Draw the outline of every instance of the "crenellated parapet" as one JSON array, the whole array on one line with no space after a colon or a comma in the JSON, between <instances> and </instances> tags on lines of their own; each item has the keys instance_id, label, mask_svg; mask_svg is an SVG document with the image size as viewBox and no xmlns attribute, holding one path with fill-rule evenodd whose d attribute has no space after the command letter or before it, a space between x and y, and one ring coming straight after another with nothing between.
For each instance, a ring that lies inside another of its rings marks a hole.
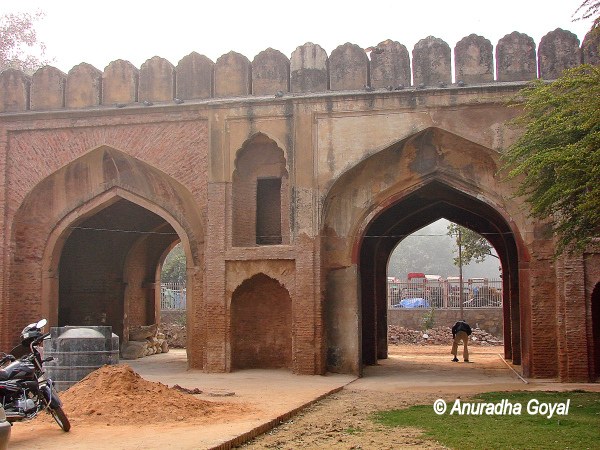
<instances>
[{"instance_id":1,"label":"crenellated parapet","mask_svg":"<svg viewBox=\"0 0 600 450\"><path fill-rule=\"evenodd\" d=\"M525 82L536 78L555 79L566 69L584 63L599 64L599 39L588 33L581 46L576 35L568 31L557 29L543 36L537 48L533 39L525 34L514 32L501 38L494 49L489 39L474 34L464 37L455 46L453 60L450 45L432 35L416 43L410 56L405 46L395 41L387 40L366 50L352 43L342 44L329 54L317 44L307 43L297 48L289 59L279 51L269 48L259 53L252 62L245 56L232 51L214 61L195 52L183 57L176 66L158 55L148 60L138 69L128 61L118 60L111 62L103 72L84 62L76 66L66 74L51 66L41 67L31 78L18 70L8 69L0 73L0 112L5 113L101 107L122 107L135 104L178 103L216 98L263 96L339 91L418 88L443 88L456 82L459 86L509 82Z\"/></svg>"}]
</instances>

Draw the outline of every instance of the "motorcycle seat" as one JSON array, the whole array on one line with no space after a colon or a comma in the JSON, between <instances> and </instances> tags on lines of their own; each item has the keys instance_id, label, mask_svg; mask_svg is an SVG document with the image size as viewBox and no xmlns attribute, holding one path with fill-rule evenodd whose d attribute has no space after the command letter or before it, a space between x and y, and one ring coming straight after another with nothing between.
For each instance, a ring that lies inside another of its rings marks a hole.
<instances>
[{"instance_id":1,"label":"motorcycle seat","mask_svg":"<svg viewBox=\"0 0 600 450\"><path fill-rule=\"evenodd\" d=\"M9 379L9 375L7 371L3 369L0 369L0 381L5 381Z\"/></svg>"}]
</instances>

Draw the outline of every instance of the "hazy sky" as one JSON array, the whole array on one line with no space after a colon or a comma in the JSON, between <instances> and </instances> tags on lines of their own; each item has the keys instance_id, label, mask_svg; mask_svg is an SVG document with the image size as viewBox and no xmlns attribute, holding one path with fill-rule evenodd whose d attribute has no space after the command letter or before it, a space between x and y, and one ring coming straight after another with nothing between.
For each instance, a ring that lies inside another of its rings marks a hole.
<instances>
[{"instance_id":1,"label":"hazy sky","mask_svg":"<svg viewBox=\"0 0 600 450\"><path fill-rule=\"evenodd\" d=\"M87 62L102 70L113 60L126 59L138 67L153 56L162 56L175 65L185 56L193 51L206 55L214 61L231 49L251 59L270 46L289 56L297 47L309 41L321 45L328 54L339 45L350 42L365 48L389 39L402 43L411 51L418 40L431 35L445 40L452 47L463 37L473 33L486 37L495 46L500 38L514 31L526 33L538 43L545 34L559 27L574 32L581 42L591 25L591 20L572 22L572 15L583 0L437 0L421 1L387 0L361 2L328 0L270 1L223 1L181 0L161 1L104 0L96 2L81 0L0 0L0 13L42 10L47 15L37 26L39 37L47 46L47 56L54 59L53 65L65 72L81 62Z\"/></svg>"}]
</instances>

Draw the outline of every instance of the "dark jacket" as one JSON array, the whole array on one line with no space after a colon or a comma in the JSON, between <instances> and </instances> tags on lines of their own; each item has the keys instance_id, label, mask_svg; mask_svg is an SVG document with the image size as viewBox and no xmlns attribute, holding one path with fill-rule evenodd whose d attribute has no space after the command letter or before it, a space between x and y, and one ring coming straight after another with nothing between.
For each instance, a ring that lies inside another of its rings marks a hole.
<instances>
[{"instance_id":1,"label":"dark jacket","mask_svg":"<svg viewBox=\"0 0 600 450\"><path fill-rule=\"evenodd\" d=\"M455 323L455 324L452 328L452 333L454 338L459 331L463 331L467 333L467 335L471 335L472 332L471 327L465 322L463 321L459 321Z\"/></svg>"}]
</instances>

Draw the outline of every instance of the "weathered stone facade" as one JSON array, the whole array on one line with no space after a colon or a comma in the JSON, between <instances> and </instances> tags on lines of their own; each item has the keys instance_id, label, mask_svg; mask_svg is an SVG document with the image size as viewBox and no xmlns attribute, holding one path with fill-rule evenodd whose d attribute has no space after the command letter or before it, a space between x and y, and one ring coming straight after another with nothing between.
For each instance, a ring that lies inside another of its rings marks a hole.
<instances>
[{"instance_id":1,"label":"weathered stone facade","mask_svg":"<svg viewBox=\"0 0 600 450\"><path fill-rule=\"evenodd\" d=\"M297 373L316 374L332 371L361 374L363 365L387 357L385 280L388 255L404 236L443 216L487 235L499 253L504 275L504 352L530 376L573 381L595 379L600 369L598 350L600 255L553 261L555 244L546 224L532 221L509 183L502 182L500 156L519 133L506 124L518 112L505 106L505 101L536 75L536 47L528 36L513 32L497 43L495 82L491 43L481 36L469 35L454 48L456 79L452 82L450 48L432 36L418 43L412 53L414 87L410 86L411 61L404 45L386 40L369 54L347 42L329 55L312 42L298 48L289 58L270 48L251 61L233 51L214 62L194 52L175 65L155 56L139 68L117 59L102 72L84 63L65 74L52 67L41 68L32 78L11 69L0 74L0 225L2 229L0 269L1 346L8 349L24 324L46 316L52 325L110 325L124 339L129 327L159 322L158 285L161 262L175 243L181 241L187 257L188 365L217 373L249 367L285 367ZM588 41L583 53L570 33L556 29L540 43L539 76L551 77L593 55Z\"/></svg>"}]
</instances>

